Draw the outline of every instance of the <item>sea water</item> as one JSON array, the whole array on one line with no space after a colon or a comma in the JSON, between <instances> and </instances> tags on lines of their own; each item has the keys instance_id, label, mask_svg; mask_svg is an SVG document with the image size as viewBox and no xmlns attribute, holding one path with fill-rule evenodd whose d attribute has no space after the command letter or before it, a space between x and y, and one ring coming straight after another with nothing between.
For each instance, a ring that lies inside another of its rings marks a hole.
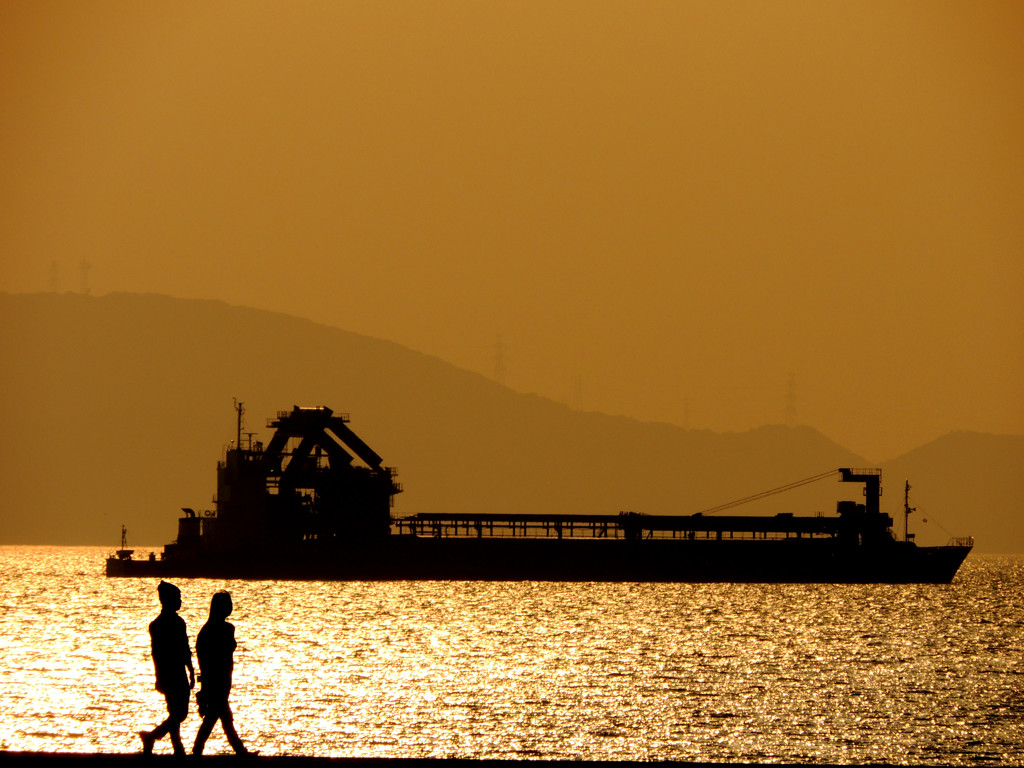
<instances>
[{"instance_id":1,"label":"sea water","mask_svg":"<svg viewBox=\"0 0 1024 768\"><path fill-rule=\"evenodd\" d=\"M790 585L485 582L256 582L178 579L192 646L214 592L226 588L233 596L237 642L232 703L237 730L248 747L269 755L775 762L1024 765L1024 557L971 555L951 585ZM103 574L104 548L0 547L0 750L132 753L141 747L137 731L154 727L166 714L163 697L155 691L147 626L160 610L154 579L107 579ZM207 754L231 751L218 727L207 746ZM200 722L193 706L182 730L189 745ZM156 751L171 751L165 739Z\"/></svg>"}]
</instances>

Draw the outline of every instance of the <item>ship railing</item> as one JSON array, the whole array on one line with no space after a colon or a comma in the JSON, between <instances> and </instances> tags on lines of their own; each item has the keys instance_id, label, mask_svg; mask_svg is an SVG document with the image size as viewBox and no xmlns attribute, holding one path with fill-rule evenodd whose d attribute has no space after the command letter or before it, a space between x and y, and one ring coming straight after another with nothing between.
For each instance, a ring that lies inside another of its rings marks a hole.
<instances>
[{"instance_id":1,"label":"ship railing","mask_svg":"<svg viewBox=\"0 0 1024 768\"><path fill-rule=\"evenodd\" d=\"M974 538L969 536L967 537L954 537L949 540L947 546L952 547L969 547L973 548L974 544Z\"/></svg>"},{"instance_id":2,"label":"ship railing","mask_svg":"<svg viewBox=\"0 0 1024 768\"><path fill-rule=\"evenodd\" d=\"M725 530L711 529L691 530L679 528L642 528L630 534L619 518L608 516L607 520L578 520L477 518L473 517L453 519L441 516L428 516L424 518L410 517L392 517L390 523L394 534L430 538L501 538L612 539L635 538L663 540L720 541L724 540L779 541L790 539L826 539L834 537L831 531L761 530Z\"/></svg>"},{"instance_id":3,"label":"ship railing","mask_svg":"<svg viewBox=\"0 0 1024 768\"><path fill-rule=\"evenodd\" d=\"M686 539L699 541L716 540L780 541L794 539L808 540L813 539L830 539L835 538L831 532L811 531L759 531L737 530L697 530L693 531L675 530L655 530L646 532L643 538L648 539Z\"/></svg>"},{"instance_id":4,"label":"ship railing","mask_svg":"<svg viewBox=\"0 0 1024 768\"><path fill-rule=\"evenodd\" d=\"M549 520L541 520L470 518L429 518L425 519L393 517L391 523L397 535L411 535L419 537L452 538L584 538L615 539L624 538L626 532L617 525L617 518L609 516L607 521L580 521L572 523Z\"/></svg>"},{"instance_id":5,"label":"ship railing","mask_svg":"<svg viewBox=\"0 0 1024 768\"><path fill-rule=\"evenodd\" d=\"M312 406L310 407L298 407L292 410L278 410L276 417L271 417L267 419L267 428L276 428L280 422L290 420L294 415L302 416L330 414L333 418L339 419L345 423L350 423L350 413L336 413L322 406Z\"/></svg>"}]
</instances>

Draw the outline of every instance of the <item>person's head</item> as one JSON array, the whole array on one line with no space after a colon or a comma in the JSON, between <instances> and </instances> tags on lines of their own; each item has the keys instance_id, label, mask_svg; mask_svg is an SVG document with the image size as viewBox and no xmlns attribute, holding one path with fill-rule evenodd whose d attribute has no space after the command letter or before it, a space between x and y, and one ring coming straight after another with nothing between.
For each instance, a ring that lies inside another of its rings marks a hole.
<instances>
[{"instance_id":1,"label":"person's head","mask_svg":"<svg viewBox=\"0 0 1024 768\"><path fill-rule=\"evenodd\" d=\"M166 609L176 611L181 607L181 594L179 589L174 585L162 580L157 587L159 599L162 606Z\"/></svg>"},{"instance_id":2,"label":"person's head","mask_svg":"<svg viewBox=\"0 0 1024 768\"><path fill-rule=\"evenodd\" d=\"M226 591L221 591L214 594L211 600L210 611L210 619L224 619L232 613L233 606L230 594Z\"/></svg>"}]
</instances>

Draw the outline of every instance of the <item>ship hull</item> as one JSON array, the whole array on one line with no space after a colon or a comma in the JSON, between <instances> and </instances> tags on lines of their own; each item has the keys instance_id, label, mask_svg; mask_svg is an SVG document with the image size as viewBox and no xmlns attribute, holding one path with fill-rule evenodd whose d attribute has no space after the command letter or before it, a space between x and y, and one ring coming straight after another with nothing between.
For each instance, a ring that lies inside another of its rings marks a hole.
<instances>
[{"instance_id":1,"label":"ship hull","mask_svg":"<svg viewBox=\"0 0 1024 768\"><path fill-rule=\"evenodd\" d=\"M768 541L592 540L429 538L407 536L351 548L312 546L258 551L206 553L161 560L107 560L108 577L211 578L265 580L471 580L500 581L830 583L950 583L971 548L967 546L924 547L898 542L879 548L841 547L831 540L793 539Z\"/></svg>"}]
</instances>

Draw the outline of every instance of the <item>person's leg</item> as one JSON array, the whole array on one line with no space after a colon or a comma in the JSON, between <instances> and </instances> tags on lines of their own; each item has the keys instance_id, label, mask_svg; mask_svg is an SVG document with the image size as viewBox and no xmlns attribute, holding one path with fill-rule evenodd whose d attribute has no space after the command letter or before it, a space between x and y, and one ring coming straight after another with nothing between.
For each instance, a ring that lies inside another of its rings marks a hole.
<instances>
[{"instance_id":1,"label":"person's leg","mask_svg":"<svg viewBox=\"0 0 1024 768\"><path fill-rule=\"evenodd\" d=\"M207 712L199 728L192 751L192 755L202 755L206 742L218 718L217 712Z\"/></svg>"},{"instance_id":2,"label":"person's leg","mask_svg":"<svg viewBox=\"0 0 1024 768\"><path fill-rule=\"evenodd\" d=\"M159 740L177 728L180 722L170 715L152 731L140 731L138 734L143 744L143 754L148 755L152 754L155 742Z\"/></svg>"},{"instance_id":3,"label":"person's leg","mask_svg":"<svg viewBox=\"0 0 1024 768\"><path fill-rule=\"evenodd\" d=\"M248 751L241 740L236 731L233 724L233 717L229 707L226 702L221 717L222 728L231 746L236 754L248 754Z\"/></svg>"},{"instance_id":4,"label":"person's leg","mask_svg":"<svg viewBox=\"0 0 1024 768\"><path fill-rule=\"evenodd\" d=\"M174 754L179 756L185 754L185 752L180 733L180 721L174 724L169 732Z\"/></svg>"},{"instance_id":5,"label":"person's leg","mask_svg":"<svg viewBox=\"0 0 1024 768\"><path fill-rule=\"evenodd\" d=\"M169 715L165 720L158 725L153 731L149 732L150 746L155 742L161 739L171 731L176 721Z\"/></svg>"},{"instance_id":6,"label":"person's leg","mask_svg":"<svg viewBox=\"0 0 1024 768\"><path fill-rule=\"evenodd\" d=\"M143 730L138 732L138 734L143 744L143 755L152 755L153 746L156 739L154 736L155 730L151 732Z\"/></svg>"},{"instance_id":7,"label":"person's leg","mask_svg":"<svg viewBox=\"0 0 1024 768\"><path fill-rule=\"evenodd\" d=\"M186 717L190 692L188 688L180 690L165 691L164 693L168 714L167 718L151 731L140 731L138 734L143 744L143 754L152 754L154 743L169 733L172 734L172 744L177 752L181 745L180 738L180 724ZM174 740L177 734L177 741Z\"/></svg>"},{"instance_id":8,"label":"person's leg","mask_svg":"<svg viewBox=\"0 0 1024 768\"><path fill-rule=\"evenodd\" d=\"M167 696L169 716L167 722L170 726L166 729L170 736L173 749L175 755L185 755L180 733L180 725L187 716L190 690L186 687Z\"/></svg>"}]
</instances>

